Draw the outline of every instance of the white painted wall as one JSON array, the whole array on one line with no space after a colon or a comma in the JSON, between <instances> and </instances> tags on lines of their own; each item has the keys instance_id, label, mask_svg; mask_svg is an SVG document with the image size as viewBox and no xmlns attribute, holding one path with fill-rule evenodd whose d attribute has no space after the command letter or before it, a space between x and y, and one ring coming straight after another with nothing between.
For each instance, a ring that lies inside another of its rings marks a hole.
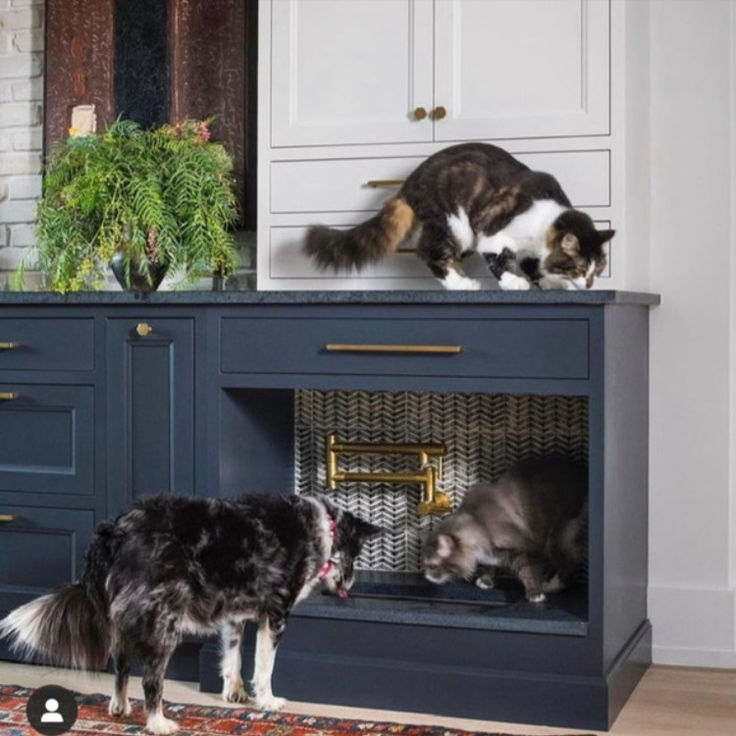
<instances>
[{"instance_id":1,"label":"white painted wall","mask_svg":"<svg viewBox=\"0 0 736 736\"><path fill-rule=\"evenodd\" d=\"M34 225L36 201L41 191L41 174L43 76L43 0L0 0L0 287L4 283L8 272L14 270L21 260L32 261L27 255L34 242Z\"/></svg>"},{"instance_id":2,"label":"white painted wall","mask_svg":"<svg viewBox=\"0 0 736 736\"><path fill-rule=\"evenodd\" d=\"M728 0L697 1L652 0L649 19L650 225L647 271L649 289L662 293L662 305L651 312L651 420L650 613L654 627L655 659L660 662L736 667L736 625L735 604L736 542L734 470L735 380L734 240L735 236L734 139L736 132L733 97L736 41L735 4Z\"/></svg>"}]
</instances>

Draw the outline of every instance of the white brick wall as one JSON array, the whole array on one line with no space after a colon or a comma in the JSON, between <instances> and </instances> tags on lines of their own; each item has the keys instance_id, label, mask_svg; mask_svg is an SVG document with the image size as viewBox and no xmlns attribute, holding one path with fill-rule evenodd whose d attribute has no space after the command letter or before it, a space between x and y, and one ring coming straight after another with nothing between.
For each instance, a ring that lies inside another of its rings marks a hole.
<instances>
[{"instance_id":1,"label":"white brick wall","mask_svg":"<svg viewBox=\"0 0 736 736\"><path fill-rule=\"evenodd\" d=\"M0 0L0 288L6 283L8 272L13 271L22 260L33 262L31 248L34 242L34 224L36 200L41 190L42 116L43 88L43 0Z\"/></svg>"}]
</instances>

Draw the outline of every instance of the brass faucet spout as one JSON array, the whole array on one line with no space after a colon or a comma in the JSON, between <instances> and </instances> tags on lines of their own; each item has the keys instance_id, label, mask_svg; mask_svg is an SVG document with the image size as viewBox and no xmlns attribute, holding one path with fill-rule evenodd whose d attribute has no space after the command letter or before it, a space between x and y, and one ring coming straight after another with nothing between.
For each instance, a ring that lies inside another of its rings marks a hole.
<instances>
[{"instance_id":1,"label":"brass faucet spout","mask_svg":"<svg viewBox=\"0 0 736 736\"><path fill-rule=\"evenodd\" d=\"M336 490L339 483L353 482L416 483L423 487L423 497L417 508L418 513L423 515L448 513L451 509L451 501L448 495L436 489L437 476L442 473L442 459L446 452L445 446L441 444L373 443L350 443L340 442L334 433L326 437L326 485L329 490ZM420 471L415 473L399 472L348 472L339 470L339 459L341 455L349 453L360 454L390 454L417 455L420 465ZM437 458L437 465L432 465L431 458Z\"/></svg>"}]
</instances>

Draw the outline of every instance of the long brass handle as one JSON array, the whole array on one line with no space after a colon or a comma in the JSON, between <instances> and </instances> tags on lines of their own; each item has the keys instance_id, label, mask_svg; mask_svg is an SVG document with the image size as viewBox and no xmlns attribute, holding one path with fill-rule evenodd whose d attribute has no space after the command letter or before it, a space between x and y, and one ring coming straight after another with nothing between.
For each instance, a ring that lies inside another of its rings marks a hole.
<instances>
[{"instance_id":1,"label":"long brass handle","mask_svg":"<svg viewBox=\"0 0 736 736\"><path fill-rule=\"evenodd\" d=\"M20 392L0 392L0 400L3 400L7 401L16 399L20 397Z\"/></svg>"},{"instance_id":2,"label":"long brass handle","mask_svg":"<svg viewBox=\"0 0 736 736\"><path fill-rule=\"evenodd\" d=\"M9 514L0 514L0 523L8 523L17 520L19 517Z\"/></svg>"},{"instance_id":3,"label":"long brass handle","mask_svg":"<svg viewBox=\"0 0 736 736\"><path fill-rule=\"evenodd\" d=\"M440 120L446 117L447 111L445 107L440 105L434 108L431 113L430 116L432 120Z\"/></svg>"},{"instance_id":4,"label":"long brass handle","mask_svg":"<svg viewBox=\"0 0 736 736\"><path fill-rule=\"evenodd\" d=\"M399 345L377 344L326 344L325 349L330 352L375 352L408 353L443 354L457 354L462 352L462 346L442 345Z\"/></svg>"},{"instance_id":5,"label":"long brass handle","mask_svg":"<svg viewBox=\"0 0 736 736\"><path fill-rule=\"evenodd\" d=\"M427 116L427 112L425 108L420 106L413 111L413 115L414 119L419 121L425 119Z\"/></svg>"},{"instance_id":6,"label":"long brass handle","mask_svg":"<svg viewBox=\"0 0 736 736\"><path fill-rule=\"evenodd\" d=\"M399 187L404 184L404 180L394 179L388 179L384 180L370 180L365 183L365 186L373 188L388 188Z\"/></svg>"},{"instance_id":7,"label":"long brass handle","mask_svg":"<svg viewBox=\"0 0 736 736\"><path fill-rule=\"evenodd\" d=\"M21 344L19 342L11 341L4 341L0 343L0 350L10 350L18 348Z\"/></svg>"},{"instance_id":8,"label":"long brass handle","mask_svg":"<svg viewBox=\"0 0 736 736\"><path fill-rule=\"evenodd\" d=\"M147 323L141 322L136 327L136 331L139 336L144 337L152 333L154 329Z\"/></svg>"}]
</instances>

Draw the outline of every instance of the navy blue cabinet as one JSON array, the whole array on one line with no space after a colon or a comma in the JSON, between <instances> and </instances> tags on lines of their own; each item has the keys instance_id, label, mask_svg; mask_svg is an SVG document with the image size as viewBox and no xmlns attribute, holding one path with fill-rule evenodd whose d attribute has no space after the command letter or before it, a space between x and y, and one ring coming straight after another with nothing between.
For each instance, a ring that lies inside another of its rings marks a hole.
<instances>
[{"instance_id":1,"label":"navy blue cabinet","mask_svg":"<svg viewBox=\"0 0 736 736\"><path fill-rule=\"evenodd\" d=\"M511 630L449 611L414 621L411 608L314 597L297 608L281 645L275 671L276 692L289 698L586 728L608 728L651 659L651 630L646 611L647 559L648 310L657 297L611 292L445 293L230 293L213 294L0 295L0 613L79 574L83 554L95 524L142 495L153 493L232 495L247 491L292 492L295 484L295 394L297 390L447 392L581 398L589 455L589 574L582 614L572 634L544 624L544 609L533 609L537 620ZM220 691L217 644L206 643L199 652L200 684L204 690Z\"/></svg>"}]
</instances>

